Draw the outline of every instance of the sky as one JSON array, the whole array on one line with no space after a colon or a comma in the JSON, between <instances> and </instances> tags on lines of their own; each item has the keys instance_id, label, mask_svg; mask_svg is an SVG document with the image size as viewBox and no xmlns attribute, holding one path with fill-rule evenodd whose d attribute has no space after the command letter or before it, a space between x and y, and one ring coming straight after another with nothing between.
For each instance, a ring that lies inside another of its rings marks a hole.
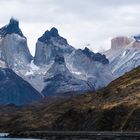
<instances>
[{"instance_id":1,"label":"sky","mask_svg":"<svg viewBox=\"0 0 140 140\"><path fill-rule=\"evenodd\" d=\"M38 39L46 30L50 30L52 27L56 27L59 31L59 34L68 40L68 43L76 48L83 48L89 44L91 44L87 46L95 52L106 50L111 47L111 39L117 36L132 36L140 33L140 4L140 0L0 0L0 27L8 23L10 18L13 17L19 20L20 24L20 28L22 29L23 33L28 39L28 45L31 52L34 56L35 49L35 45Z\"/></svg>"}]
</instances>

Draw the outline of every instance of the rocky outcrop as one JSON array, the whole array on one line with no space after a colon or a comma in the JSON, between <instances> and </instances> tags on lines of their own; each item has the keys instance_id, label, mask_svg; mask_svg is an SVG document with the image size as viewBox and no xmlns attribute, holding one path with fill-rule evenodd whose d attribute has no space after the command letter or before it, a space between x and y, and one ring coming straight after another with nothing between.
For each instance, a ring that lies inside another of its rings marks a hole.
<instances>
[{"instance_id":1,"label":"rocky outcrop","mask_svg":"<svg viewBox=\"0 0 140 140\"><path fill-rule=\"evenodd\" d=\"M135 35L134 38L138 43L140 40L140 35Z\"/></svg>"},{"instance_id":2,"label":"rocky outcrop","mask_svg":"<svg viewBox=\"0 0 140 140\"><path fill-rule=\"evenodd\" d=\"M63 56L58 55L55 57L55 61L54 63L51 67L47 72L46 76L45 77L45 87L42 92L45 96L57 96L62 95L66 96L75 94L81 94L86 92L95 90L94 86L91 82L82 80L75 77L70 72L66 66L65 61Z\"/></svg>"},{"instance_id":3,"label":"rocky outcrop","mask_svg":"<svg viewBox=\"0 0 140 140\"><path fill-rule=\"evenodd\" d=\"M30 84L14 73L11 69L5 68L6 69L0 68L0 104L9 104L22 105L31 103L37 101L41 100L42 98L41 94L36 91Z\"/></svg>"},{"instance_id":4,"label":"rocky outcrop","mask_svg":"<svg viewBox=\"0 0 140 140\"><path fill-rule=\"evenodd\" d=\"M18 69L20 68L24 68L27 64L31 62L32 58L32 57L27 46L27 41L20 29L18 21L14 19L11 19L8 25L5 26L0 29L0 34L1 38L0 39L0 59L6 63L7 67L12 68L14 68L13 69L18 67Z\"/></svg>"},{"instance_id":5,"label":"rocky outcrop","mask_svg":"<svg viewBox=\"0 0 140 140\"><path fill-rule=\"evenodd\" d=\"M9 24L5 26L0 29L0 37L4 37L8 34L13 34L13 33L17 34L22 37L24 37L23 33L22 32L19 28L19 22L13 18L11 18Z\"/></svg>"},{"instance_id":6,"label":"rocky outcrop","mask_svg":"<svg viewBox=\"0 0 140 140\"><path fill-rule=\"evenodd\" d=\"M52 61L54 61L56 55L62 54L65 55L71 53L74 49L73 47L69 45L66 39L60 36L57 29L56 28L52 28L49 32L48 29L38 40L38 42L36 44L36 50L34 59L34 63L37 65L41 65L48 64Z\"/></svg>"},{"instance_id":7,"label":"rocky outcrop","mask_svg":"<svg viewBox=\"0 0 140 140\"><path fill-rule=\"evenodd\" d=\"M83 51L82 49L82 51L85 55L93 60L93 61L100 62L103 64L109 64L109 60L107 59L105 55L99 53L95 53L90 50L86 47Z\"/></svg>"},{"instance_id":8,"label":"rocky outcrop","mask_svg":"<svg viewBox=\"0 0 140 140\"><path fill-rule=\"evenodd\" d=\"M112 70L112 72L115 77L116 78L131 70L140 65L140 42L135 39L137 38L131 39L133 38L123 37L118 37L114 39L112 39L112 44L111 49L103 53L106 55L110 62L109 64Z\"/></svg>"},{"instance_id":9,"label":"rocky outcrop","mask_svg":"<svg viewBox=\"0 0 140 140\"><path fill-rule=\"evenodd\" d=\"M112 39L111 42L111 49L116 49L114 50L118 49L117 50L120 48L127 47L127 45L128 45L134 40L131 38L126 37L120 36L122 37L117 37Z\"/></svg>"},{"instance_id":10,"label":"rocky outcrop","mask_svg":"<svg viewBox=\"0 0 140 140\"><path fill-rule=\"evenodd\" d=\"M74 51L73 52L72 54L67 57L66 58L67 66L71 72L72 73L77 77L78 77L84 80L89 81L93 83L95 88L96 89L100 88L106 85L110 82L112 81L113 77L109 67L109 62L104 55L102 55L98 53L96 54L92 52L92 51L87 48L83 49L85 50L78 49Z\"/></svg>"}]
</instances>

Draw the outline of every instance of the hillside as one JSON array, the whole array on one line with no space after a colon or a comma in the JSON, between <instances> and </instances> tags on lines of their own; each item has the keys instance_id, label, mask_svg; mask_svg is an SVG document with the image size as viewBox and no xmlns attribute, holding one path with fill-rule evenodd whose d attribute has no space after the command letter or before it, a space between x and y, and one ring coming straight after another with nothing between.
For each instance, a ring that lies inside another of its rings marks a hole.
<instances>
[{"instance_id":1,"label":"hillside","mask_svg":"<svg viewBox=\"0 0 140 140\"><path fill-rule=\"evenodd\" d=\"M140 70L140 66L132 71L127 73L123 76L119 78L111 83L105 88L100 90L95 93L91 93L71 98L66 100L68 101L63 100L58 102L56 100L47 104L42 102L42 103L26 107L20 108L20 109L13 106L10 110L14 111L10 112L6 109L4 110L0 109L0 130L6 130L14 132L27 130L82 130L111 131L121 131L119 130L128 131L139 131L140 129Z\"/></svg>"}]
</instances>

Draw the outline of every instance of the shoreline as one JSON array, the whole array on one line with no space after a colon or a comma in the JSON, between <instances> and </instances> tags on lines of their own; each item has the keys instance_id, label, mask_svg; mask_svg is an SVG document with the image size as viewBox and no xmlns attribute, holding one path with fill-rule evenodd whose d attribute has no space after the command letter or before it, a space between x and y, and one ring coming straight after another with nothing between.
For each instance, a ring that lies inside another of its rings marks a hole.
<instances>
[{"instance_id":1,"label":"shoreline","mask_svg":"<svg viewBox=\"0 0 140 140\"><path fill-rule=\"evenodd\" d=\"M55 140L55 139L59 139L63 138L64 139L66 138L78 140L83 139L87 139L91 140L90 139L94 140L98 139L102 140L106 139L107 140L139 140L140 138L140 132L116 132L112 131L114 132L108 131L105 132L101 131L102 132L98 131L99 132L93 131L26 131L28 132L24 131L26 132L20 132L8 134L10 135L7 137L14 138L28 138L43 139L47 139L51 138L51 139L53 138Z\"/></svg>"}]
</instances>

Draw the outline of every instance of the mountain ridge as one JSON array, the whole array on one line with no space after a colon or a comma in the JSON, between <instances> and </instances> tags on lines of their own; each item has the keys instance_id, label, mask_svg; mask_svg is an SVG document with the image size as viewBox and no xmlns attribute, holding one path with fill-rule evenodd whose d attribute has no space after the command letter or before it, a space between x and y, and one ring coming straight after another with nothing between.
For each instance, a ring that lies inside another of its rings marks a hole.
<instances>
[{"instance_id":1,"label":"mountain ridge","mask_svg":"<svg viewBox=\"0 0 140 140\"><path fill-rule=\"evenodd\" d=\"M49 30L45 31L45 32L42 36L38 38L36 45L36 50L35 55L36 56L32 57L29 51L27 43L27 39L20 33L22 33L19 27L19 22L13 19L11 19L9 24L3 28L7 31L5 36L3 36L0 42L1 54L2 58L0 59L5 62L7 67L10 68L17 74L27 81L36 89L41 93L45 91L46 87L50 88L45 80L49 75L50 68L56 64L56 69L62 69L55 61L56 57L59 56L64 57L65 65L64 69L67 69L67 74L60 72L62 77L60 81L58 81L62 84L58 84L56 91L59 91L60 88L64 90L60 90L59 94L64 93L71 92L74 90L75 94L80 92L83 93L87 91L92 91L99 88L104 86L112 80L112 75L110 70L108 61L104 55L98 53L94 53L86 47L84 50L78 50L73 47L69 45L67 40L59 34L58 30L54 27ZM79 52L79 57L82 61L76 61L76 56L72 52ZM84 67L89 67L95 72L86 71ZM8 29L10 25L11 29L9 33L6 29ZM55 78L52 78L52 83L57 81L54 81ZM101 72L104 68L105 74ZM55 77L55 73L52 72L53 76ZM80 68L81 63L83 62L83 64ZM73 62L70 62L72 58ZM70 89L67 91L68 87ZM49 94L51 93L46 93Z\"/></svg>"}]
</instances>

